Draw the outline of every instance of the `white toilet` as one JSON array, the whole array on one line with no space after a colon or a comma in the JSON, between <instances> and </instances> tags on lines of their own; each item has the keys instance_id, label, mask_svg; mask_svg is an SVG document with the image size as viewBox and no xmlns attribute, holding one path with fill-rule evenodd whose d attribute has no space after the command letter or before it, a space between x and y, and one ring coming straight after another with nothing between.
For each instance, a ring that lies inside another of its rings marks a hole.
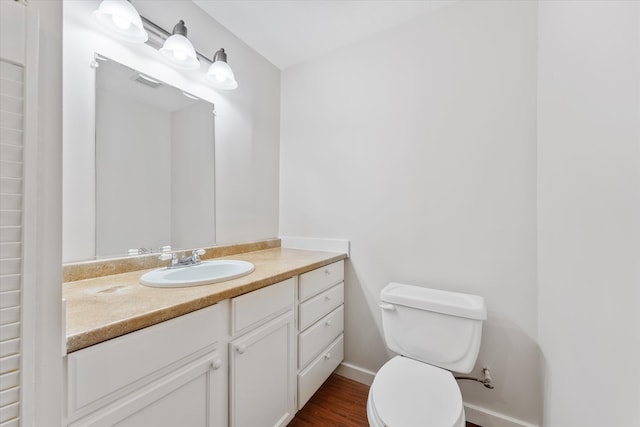
<instances>
[{"instance_id":1,"label":"white toilet","mask_svg":"<svg viewBox=\"0 0 640 427\"><path fill-rule=\"evenodd\" d=\"M400 355L385 363L376 375L369 392L367 412L369 422L372 427L465 427L465 417L461 393L451 371L468 373L474 368L481 341L482 323L486 318L486 307L482 297L460 293L450 292L390 282L380 293L384 334L387 347Z\"/></svg>"}]
</instances>

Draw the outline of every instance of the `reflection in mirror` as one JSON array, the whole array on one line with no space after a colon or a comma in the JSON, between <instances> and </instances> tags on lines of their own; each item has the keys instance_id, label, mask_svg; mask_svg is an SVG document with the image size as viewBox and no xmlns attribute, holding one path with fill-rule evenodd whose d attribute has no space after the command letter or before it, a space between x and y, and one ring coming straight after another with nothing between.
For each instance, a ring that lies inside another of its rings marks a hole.
<instances>
[{"instance_id":1,"label":"reflection in mirror","mask_svg":"<svg viewBox=\"0 0 640 427\"><path fill-rule=\"evenodd\" d=\"M170 245L175 249L211 246L215 244L214 191L214 122L213 105L111 60L99 62L96 75L96 257L126 256L131 249L150 249L155 253L161 246Z\"/></svg>"}]
</instances>

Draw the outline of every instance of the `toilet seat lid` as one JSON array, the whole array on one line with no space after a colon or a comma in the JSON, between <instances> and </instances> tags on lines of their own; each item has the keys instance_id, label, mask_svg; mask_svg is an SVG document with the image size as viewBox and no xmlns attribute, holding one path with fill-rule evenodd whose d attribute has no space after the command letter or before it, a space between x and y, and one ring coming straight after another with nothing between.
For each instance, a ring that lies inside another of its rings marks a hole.
<instances>
[{"instance_id":1,"label":"toilet seat lid","mask_svg":"<svg viewBox=\"0 0 640 427\"><path fill-rule=\"evenodd\" d=\"M375 411L380 419L385 425L393 427L400 426L457 426L464 415L461 393L453 376L449 371L404 357L397 356L385 364L376 375L370 391Z\"/></svg>"}]
</instances>

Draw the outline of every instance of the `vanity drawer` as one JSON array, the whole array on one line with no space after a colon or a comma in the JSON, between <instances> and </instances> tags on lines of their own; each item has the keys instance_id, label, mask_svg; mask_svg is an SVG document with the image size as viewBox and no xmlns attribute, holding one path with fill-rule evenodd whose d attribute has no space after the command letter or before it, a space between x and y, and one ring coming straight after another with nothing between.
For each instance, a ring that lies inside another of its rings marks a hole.
<instances>
[{"instance_id":1,"label":"vanity drawer","mask_svg":"<svg viewBox=\"0 0 640 427\"><path fill-rule=\"evenodd\" d=\"M295 301L295 277L234 298L233 297L231 309L232 314L231 331L232 335L236 335L247 329L255 327L268 320L293 308Z\"/></svg>"},{"instance_id":2,"label":"vanity drawer","mask_svg":"<svg viewBox=\"0 0 640 427\"><path fill-rule=\"evenodd\" d=\"M305 369L298 374L298 409L301 409L304 405L338 366L343 359L343 335L341 335Z\"/></svg>"},{"instance_id":3,"label":"vanity drawer","mask_svg":"<svg viewBox=\"0 0 640 427\"><path fill-rule=\"evenodd\" d=\"M109 399L101 400L110 396L114 398L127 388L143 385L139 381L160 370L205 348L212 346L217 340L216 328L219 323L219 305L214 305L114 339L68 354L67 377L69 390L68 415L95 402L108 403Z\"/></svg>"},{"instance_id":4,"label":"vanity drawer","mask_svg":"<svg viewBox=\"0 0 640 427\"><path fill-rule=\"evenodd\" d=\"M299 300L302 301L344 280L344 261L342 260L308 272L300 275Z\"/></svg>"},{"instance_id":5,"label":"vanity drawer","mask_svg":"<svg viewBox=\"0 0 640 427\"><path fill-rule=\"evenodd\" d=\"M299 330L302 331L337 307L343 304L344 296L344 283L341 283L300 304L299 309Z\"/></svg>"},{"instance_id":6,"label":"vanity drawer","mask_svg":"<svg viewBox=\"0 0 640 427\"><path fill-rule=\"evenodd\" d=\"M298 365L301 369L311 360L316 356L339 335L343 332L344 326L344 306L342 305L303 332L299 334L298 357Z\"/></svg>"},{"instance_id":7,"label":"vanity drawer","mask_svg":"<svg viewBox=\"0 0 640 427\"><path fill-rule=\"evenodd\" d=\"M305 330L316 321L330 312L344 302L344 283L340 283L332 288L327 290L316 296L300 304L299 317L300 315L299 330L301 331Z\"/></svg>"}]
</instances>

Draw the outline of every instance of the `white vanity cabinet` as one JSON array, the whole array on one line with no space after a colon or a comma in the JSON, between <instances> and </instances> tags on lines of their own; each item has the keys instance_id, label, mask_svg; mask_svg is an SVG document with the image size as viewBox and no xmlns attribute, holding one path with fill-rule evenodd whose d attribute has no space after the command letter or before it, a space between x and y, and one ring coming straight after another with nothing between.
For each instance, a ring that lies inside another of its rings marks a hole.
<instances>
[{"instance_id":1,"label":"white vanity cabinet","mask_svg":"<svg viewBox=\"0 0 640 427\"><path fill-rule=\"evenodd\" d=\"M297 382L298 394L298 409L302 408L311 397L343 360L344 300L344 261L340 261L300 275L298 294L299 303L298 310L298 366L299 370Z\"/></svg>"},{"instance_id":2,"label":"white vanity cabinet","mask_svg":"<svg viewBox=\"0 0 640 427\"><path fill-rule=\"evenodd\" d=\"M295 377L296 373L294 312L296 277L235 298L231 299L231 331L232 339L229 344L229 425L236 427L270 426L285 426L293 417L296 411Z\"/></svg>"},{"instance_id":3,"label":"white vanity cabinet","mask_svg":"<svg viewBox=\"0 0 640 427\"><path fill-rule=\"evenodd\" d=\"M217 328L220 323L219 306L215 305L72 353L67 356L67 416L65 424L73 427L88 426L194 426L210 427L222 425L225 421L224 400L220 394L225 392L225 373L219 347Z\"/></svg>"},{"instance_id":4,"label":"white vanity cabinet","mask_svg":"<svg viewBox=\"0 0 640 427\"><path fill-rule=\"evenodd\" d=\"M145 426L223 427L258 427L286 426L295 415L343 360L344 298L344 261L340 261L218 303L214 305L71 353L66 356L66 413L64 425L70 427Z\"/></svg>"}]
</instances>

